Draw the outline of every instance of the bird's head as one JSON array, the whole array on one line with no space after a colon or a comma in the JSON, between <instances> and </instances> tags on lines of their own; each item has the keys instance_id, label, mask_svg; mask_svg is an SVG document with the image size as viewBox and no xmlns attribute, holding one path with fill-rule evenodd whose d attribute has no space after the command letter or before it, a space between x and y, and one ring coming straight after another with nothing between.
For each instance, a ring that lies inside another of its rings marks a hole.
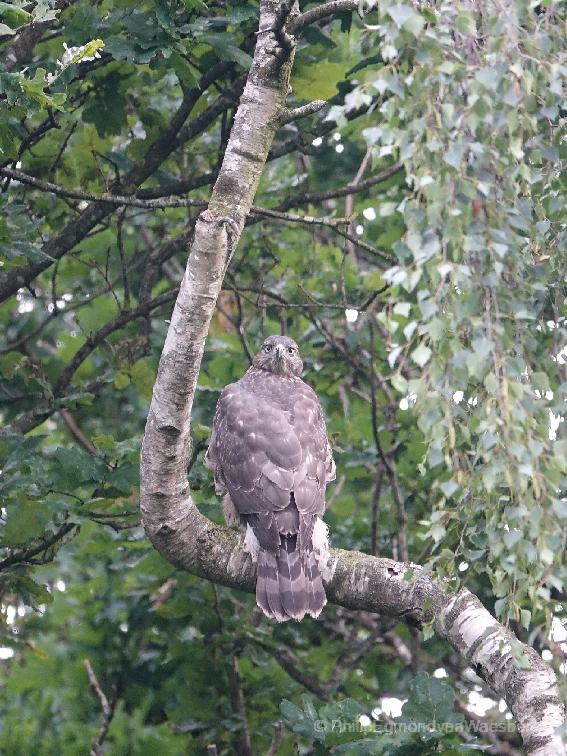
<instances>
[{"instance_id":1,"label":"bird's head","mask_svg":"<svg viewBox=\"0 0 567 756\"><path fill-rule=\"evenodd\" d=\"M303 364L299 352L298 346L295 341L288 337L282 336L271 336L264 341L262 346L253 359L253 367L287 377L300 377L303 368Z\"/></svg>"}]
</instances>

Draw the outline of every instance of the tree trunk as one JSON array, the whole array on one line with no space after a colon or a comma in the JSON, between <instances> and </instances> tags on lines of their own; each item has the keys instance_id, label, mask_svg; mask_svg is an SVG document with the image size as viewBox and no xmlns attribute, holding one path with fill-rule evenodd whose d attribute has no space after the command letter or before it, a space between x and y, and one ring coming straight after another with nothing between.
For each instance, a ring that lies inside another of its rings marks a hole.
<instances>
[{"instance_id":1,"label":"tree trunk","mask_svg":"<svg viewBox=\"0 0 567 756\"><path fill-rule=\"evenodd\" d=\"M178 567L219 584L254 592L256 569L242 549L238 533L212 523L201 515L191 500L186 472L191 450L190 417L205 342L226 267L238 241L253 200L274 135L281 124L318 110L323 104L318 102L297 111L287 111L285 105L296 41L285 30L302 28L296 1L262 0L257 46L221 168L208 207L199 217L186 269L163 350L142 446L140 499L144 526L150 539L163 556ZM534 650L518 642L513 633L498 623L467 589L453 596L415 565L408 565L359 553L333 549L325 589L330 600L348 608L366 610L406 620L414 624L433 621L436 632L447 641L508 704L522 736L526 752L532 756L558 756L566 752L556 729L564 722L564 708L560 700L555 675Z\"/></svg>"}]
</instances>

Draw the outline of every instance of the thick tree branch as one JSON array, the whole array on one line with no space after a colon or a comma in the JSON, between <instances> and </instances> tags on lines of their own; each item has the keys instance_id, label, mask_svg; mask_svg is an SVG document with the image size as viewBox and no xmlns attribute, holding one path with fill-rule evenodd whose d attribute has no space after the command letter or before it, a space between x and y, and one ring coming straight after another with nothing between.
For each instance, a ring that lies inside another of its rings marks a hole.
<instances>
[{"instance_id":1,"label":"thick tree branch","mask_svg":"<svg viewBox=\"0 0 567 756\"><path fill-rule=\"evenodd\" d=\"M182 569L219 584L252 592L255 588L255 569L236 532L213 524L198 511L190 496L186 467L191 456L190 417L206 336L227 265L248 215L279 119L284 111L293 51L286 51L271 32L281 4L275 0L261 0L260 33L252 65L209 206L197 222L192 247L161 358L142 447L140 502L145 530L160 554ZM351 609L360 609L406 620L413 624L432 622L439 636L447 640L505 700L513 713L529 756L556 756L565 752L556 729L563 723L564 711L553 672L533 649L520 643L510 631L497 622L466 588L454 595L417 566L336 549L331 554L326 590L330 601Z\"/></svg>"},{"instance_id":2,"label":"thick tree branch","mask_svg":"<svg viewBox=\"0 0 567 756\"><path fill-rule=\"evenodd\" d=\"M503 697L513 714L528 754L532 756L558 756L564 752L560 737L554 730L562 724L564 711L553 672L533 649L519 642L512 632L496 621L477 599L466 588L453 596L419 567L355 552L333 549L331 555L332 579L325 584L329 600L347 608L372 612L417 624L431 621L438 635L448 641L455 651L465 659L499 696ZM161 553L178 566L213 582L253 593L255 589L255 569L248 556L243 552L240 537L236 532L213 524L200 514L188 496L173 510L162 513L161 527L154 537Z\"/></svg>"},{"instance_id":3,"label":"thick tree branch","mask_svg":"<svg viewBox=\"0 0 567 756\"><path fill-rule=\"evenodd\" d=\"M27 59L30 55L32 51L52 22L42 22L40 23L30 23L20 28L15 37L13 43L0 53L0 64L8 71L10 71Z\"/></svg>"},{"instance_id":4,"label":"thick tree branch","mask_svg":"<svg viewBox=\"0 0 567 756\"><path fill-rule=\"evenodd\" d=\"M165 482L168 493L176 500L187 492L186 466L190 455L189 418L206 336L224 274L251 207L264 165L285 105L293 52L283 54L272 31L259 35L253 61L224 157L207 211L201 214L196 226L190 260L173 315L162 357L142 450L142 489L141 504L147 530L153 536L152 520L160 508L158 503L163 495L161 479ZM281 4L273 0L262 0L260 29L271 30L280 16ZM183 338L182 333L190 334L192 338ZM166 458L166 468L159 469Z\"/></svg>"}]
</instances>

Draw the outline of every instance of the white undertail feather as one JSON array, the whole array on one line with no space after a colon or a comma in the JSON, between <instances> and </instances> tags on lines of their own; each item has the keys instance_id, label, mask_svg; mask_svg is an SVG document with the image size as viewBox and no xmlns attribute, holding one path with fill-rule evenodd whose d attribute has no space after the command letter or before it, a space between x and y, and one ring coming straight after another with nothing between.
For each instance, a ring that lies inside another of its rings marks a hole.
<instances>
[{"instance_id":1,"label":"white undertail feather","mask_svg":"<svg viewBox=\"0 0 567 756\"><path fill-rule=\"evenodd\" d=\"M312 536L312 543L315 556L323 580L327 580L332 577L333 571L329 569L330 556L329 545L329 530L327 525L321 518L317 517L315 523Z\"/></svg>"},{"instance_id":2,"label":"white undertail feather","mask_svg":"<svg viewBox=\"0 0 567 756\"><path fill-rule=\"evenodd\" d=\"M256 563L258 558L258 554L260 550L260 545L252 529L248 523L246 527L246 532L244 538L244 551L250 554L253 562Z\"/></svg>"}]
</instances>

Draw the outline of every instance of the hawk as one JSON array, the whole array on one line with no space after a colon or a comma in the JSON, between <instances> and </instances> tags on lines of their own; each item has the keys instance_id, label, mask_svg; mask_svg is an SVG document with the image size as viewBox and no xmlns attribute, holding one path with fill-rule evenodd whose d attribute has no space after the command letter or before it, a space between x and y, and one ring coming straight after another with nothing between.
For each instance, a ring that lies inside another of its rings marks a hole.
<instances>
[{"instance_id":1,"label":"hawk","mask_svg":"<svg viewBox=\"0 0 567 756\"><path fill-rule=\"evenodd\" d=\"M214 471L216 492L224 494L225 517L229 525L240 525L245 533L244 548L257 564L256 602L264 614L281 622L291 619L301 620L307 613L316 619L327 602L321 575L328 559L327 527L321 518L325 510L325 491L327 483L335 479L335 467L321 406L313 389L301 379L303 365L297 344L289 337L271 336L263 343L250 368L240 380L225 387L219 398L214 418L212 436L204 463Z\"/></svg>"}]
</instances>

